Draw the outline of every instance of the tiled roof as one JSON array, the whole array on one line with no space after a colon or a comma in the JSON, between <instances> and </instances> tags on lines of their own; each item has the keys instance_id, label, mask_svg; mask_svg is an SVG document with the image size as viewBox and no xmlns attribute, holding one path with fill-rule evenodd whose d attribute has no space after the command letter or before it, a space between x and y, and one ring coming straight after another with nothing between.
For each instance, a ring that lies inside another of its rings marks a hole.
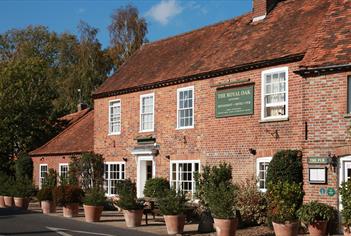
<instances>
[{"instance_id":1,"label":"tiled roof","mask_svg":"<svg viewBox=\"0 0 351 236\"><path fill-rule=\"evenodd\" d=\"M68 126L74 123L82 117L91 110L88 108L84 109L80 110L82 111L78 111L74 113L71 113L59 118L58 120L62 121L67 122L66 126Z\"/></svg>"},{"instance_id":2,"label":"tiled roof","mask_svg":"<svg viewBox=\"0 0 351 236\"><path fill-rule=\"evenodd\" d=\"M86 114L77 120L67 128L60 133L55 137L45 144L37 149L29 153L31 156L50 155L54 155L73 154L80 153L89 152L93 151L93 138L94 118L94 114L93 110L84 113Z\"/></svg>"},{"instance_id":3,"label":"tiled roof","mask_svg":"<svg viewBox=\"0 0 351 236\"><path fill-rule=\"evenodd\" d=\"M350 29L344 26L349 26L350 18L349 9L350 1L344 0L288 0L279 2L263 21L252 23L252 12L239 17L183 34L144 45L122 66L118 72L106 80L94 93L94 98L110 96L117 92L124 92L130 90L154 85L158 83L166 83L181 78L193 77L226 68L234 68L296 55L302 55L299 60L306 54L306 59L301 63L307 66L330 64L337 64L347 62L347 52L349 52L350 42L345 39L350 37ZM329 37L333 37L338 40L328 44L333 40ZM347 6L344 10L342 8L344 2Z\"/></svg>"}]
</instances>

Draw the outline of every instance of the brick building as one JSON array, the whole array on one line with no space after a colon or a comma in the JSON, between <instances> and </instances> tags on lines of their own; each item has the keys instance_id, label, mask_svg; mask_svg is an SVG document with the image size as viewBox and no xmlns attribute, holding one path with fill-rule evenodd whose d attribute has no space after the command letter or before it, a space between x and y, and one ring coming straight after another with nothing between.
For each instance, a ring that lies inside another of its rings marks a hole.
<instances>
[{"instance_id":1,"label":"brick building","mask_svg":"<svg viewBox=\"0 0 351 236\"><path fill-rule=\"evenodd\" d=\"M156 176L166 177L178 188L190 193L194 191L193 171L199 171L203 165L227 162L232 165L234 181L238 181L259 176L259 189L265 191L265 172L271 158L275 152L281 149L300 149L303 155L305 201L316 199L340 208L337 190L339 183L351 177L351 114L351 82L351 2L346 0L253 0L253 11L242 16L173 37L143 45L119 70L94 92L94 112L89 114L93 115L93 150L103 155L106 161L106 188L109 195L116 193L115 184L119 179L130 178L137 183L138 196L142 197L144 184L147 179Z\"/></svg>"}]
</instances>

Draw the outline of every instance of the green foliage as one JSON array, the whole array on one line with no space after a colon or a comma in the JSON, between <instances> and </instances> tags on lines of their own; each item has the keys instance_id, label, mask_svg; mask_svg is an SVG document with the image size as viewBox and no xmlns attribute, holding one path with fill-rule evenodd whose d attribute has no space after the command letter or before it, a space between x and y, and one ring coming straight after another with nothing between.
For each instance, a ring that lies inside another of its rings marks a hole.
<instances>
[{"instance_id":1,"label":"green foliage","mask_svg":"<svg viewBox=\"0 0 351 236\"><path fill-rule=\"evenodd\" d=\"M8 177L3 184L3 191L2 191L4 196L13 196L15 191L15 179L12 177Z\"/></svg>"},{"instance_id":2,"label":"green foliage","mask_svg":"<svg viewBox=\"0 0 351 236\"><path fill-rule=\"evenodd\" d=\"M306 204L305 204L297 211L297 215L298 217L303 223L308 224L312 224L317 222L318 221L329 221L333 215L333 208L326 204L320 203L317 201L312 201Z\"/></svg>"},{"instance_id":3,"label":"green foliage","mask_svg":"<svg viewBox=\"0 0 351 236\"><path fill-rule=\"evenodd\" d=\"M24 178L20 179L16 179L15 185L14 186L13 195L14 197L18 197L29 198L35 195L36 191L36 189L33 183L32 179Z\"/></svg>"},{"instance_id":4,"label":"green foliage","mask_svg":"<svg viewBox=\"0 0 351 236\"><path fill-rule=\"evenodd\" d=\"M302 172L302 164L300 155L300 151L296 150L281 150L276 153L273 157L268 167L267 174L267 183L271 182L272 183L285 182L285 181L297 183L301 183L303 179Z\"/></svg>"},{"instance_id":5,"label":"green foliage","mask_svg":"<svg viewBox=\"0 0 351 236\"><path fill-rule=\"evenodd\" d=\"M54 192L54 196L56 197L57 204L58 203L63 206L65 206L68 204L77 203L81 203L84 196L84 192L83 191L79 186L71 185L61 185L57 187L56 187Z\"/></svg>"},{"instance_id":6,"label":"green foliage","mask_svg":"<svg viewBox=\"0 0 351 236\"><path fill-rule=\"evenodd\" d=\"M16 179L23 179L21 178L32 179L33 177L33 162L29 155L25 153L21 153L18 155L18 159L15 162L16 175Z\"/></svg>"},{"instance_id":7,"label":"green foliage","mask_svg":"<svg viewBox=\"0 0 351 236\"><path fill-rule=\"evenodd\" d=\"M152 178L147 180L145 184L144 191L144 195L147 197L155 198L159 198L165 195L166 191L170 189L170 185L168 180L164 178L158 177L154 178Z\"/></svg>"},{"instance_id":8,"label":"green foliage","mask_svg":"<svg viewBox=\"0 0 351 236\"><path fill-rule=\"evenodd\" d=\"M106 199L104 190L100 188L91 188L93 189L88 189L90 190L86 192L84 197L83 202L85 205L94 206L104 206L106 203Z\"/></svg>"},{"instance_id":9,"label":"green foliage","mask_svg":"<svg viewBox=\"0 0 351 236\"><path fill-rule=\"evenodd\" d=\"M223 219L236 218L235 200L236 201L237 188L232 182L232 169L230 165L222 162L219 166L205 166L202 172L195 175L196 184L197 188L197 195L205 206L209 208L214 217Z\"/></svg>"},{"instance_id":10,"label":"green foliage","mask_svg":"<svg viewBox=\"0 0 351 236\"><path fill-rule=\"evenodd\" d=\"M163 197L159 198L158 202L161 214L166 215L181 215L184 213L185 209L185 204L187 200L186 200L185 196L182 192L178 192L174 189L169 189L171 190L165 190L163 193Z\"/></svg>"},{"instance_id":11,"label":"green foliage","mask_svg":"<svg viewBox=\"0 0 351 236\"><path fill-rule=\"evenodd\" d=\"M131 180L127 179L128 180L121 181L117 183L117 189L119 197L120 198L116 201L116 205L122 209L127 210L136 210L143 209L144 207L144 202L138 199L137 200L136 192L136 188L135 183L131 182Z\"/></svg>"},{"instance_id":12,"label":"green foliage","mask_svg":"<svg viewBox=\"0 0 351 236\"><path fill-rule=\"evenodd\" d=\"M44 187L38 191L37 195L37 199L40 201L53 201L54 197L53 193L53 189L45 187Z\"/></svg>"},{"instance_id":13,"label":"green foliage","mask_svg":"<svg viewBox=\"0 0 351 236\"><path fill-rule=\"evenodd\" d=\"M270 218L273 222L280 223L284 223L288 221L296 221L297 217L296 213L302 204L304 193L303 193L301 184L293 183L286 181L284 182L268 183L268 192L267 190L268 198L268 214Z\"/></svg>"},{"instance_id":14,"label":"green foliage","mask_svg":"<svg viewBox=\"0 0 351 236\"><path fill-rule=\"evenodd\" d=\"M343 225L346 226L351 226L351 181L349 180L347 181L342 183L340 188L339 189L339 193L341 196L341 202L343 206L343 210L341 212Z\"/></svg>"},{"instance_id":15,"label":"green foliage","mask_svg":"<svg viewBox=\"0 0 351 236\"><path fill-rule=\"evenodd\" d=\"M5 187L6 189L6 183L9 177L7 176L8 175L2 172L0 172L0 196L4 196L6 192Z\"/></svg>"},{"instance_id":16,"label":"green foliage","mask_svg":"<svg viewBox=\"0 0 351 236\"><path fill-rule=\"evenodd\" d=\"M71 160L72 160L69 167L69 181L72 185L78 182L82 189L87 190L90 188L102 188L104 179L104 159L101 154L89 153L85 153L78 157L72 157Z\"/></svg>"},{"instance_id":17,"label":"green foliage","mask_svg":"<svg viewBox=\"0 0 351 236\"><path fill-rule=\"evenodd\" d=\"M58 175L56 171L53 169L51 168L47 171L49 172L45 175L42 185L42 187L47 188L54 189L57 185L57 181Z\"/></svg>"},{"instance_id":18,"label":"green foliage","mask_svg":"<svg viewBox=\"0 0 351 236\"><path fill-rule=\"evenodd\" d=\"M119 8L112 13L111 17L112 21L108 28L110 35L110 42L111 46L108 51L109 55L113 62L114 66L114 70L117 71L124 62L138 49L143 45L143 43L147 42L146 35L148 31L147 28L147 23L145 18L139 16L138 9L131 5L127 5L127 6Z\"/></svg>"},{"instance_id":19,"label":"green foliage","mask_svg":"<svg viewBox=\"0 0 351 236\"><path fill-rule=\"evenodd\" d=\"M247 179L239 184L238 188L237 197L237 208L240 212L240 214L243 225L248 226L252 226L267 223L267 216L268 202L267 197L265 193L259 191L257 187L257 181Z\"/></svg>"}]
</instances>

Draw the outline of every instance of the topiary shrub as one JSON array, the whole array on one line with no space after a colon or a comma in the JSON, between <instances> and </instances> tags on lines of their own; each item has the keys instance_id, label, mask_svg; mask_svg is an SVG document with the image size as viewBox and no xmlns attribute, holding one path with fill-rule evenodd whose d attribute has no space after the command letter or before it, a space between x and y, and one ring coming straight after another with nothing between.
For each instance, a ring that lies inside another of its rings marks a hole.
<instances>
[{"instance_id":1,"label":"topiary shrub","mask_svg":"<svg viewBox=\"0 0 351 236\"><path fill-rule=\"evenodd\" d=\"M58 203L63 206L65 206L69 204L77 203L81 203L83 198L84 194L83 190L78 186L72 185L62 185L64 186L59 186L55 188L54 194L56 198L57 203Z\"/></svg>"},{"instance_id":2,"label":"topiary shrub","mask_svg":"<svg viewBox=\"0 0 351 236\"><path fill-rule=\"evenodd\" d=\"M36 189L33 183L32 179L22 178L24 179L17 179L15 182L13 195L14 197L29 198L35 195L36 191Z\"/></svg>"},{"instance_id":3,"label":"topiary shrub","mask_svg":"<svg viewBox=\"0 0 351 236\"><path fill-rule=\"evenodd\" d=\"M167 190L163 193L164 195L159 200L159 205L160 211L162 215L180 215L184 214L185 208L186 199L184 194L182 192L178 192L174 189L170 189L172 190Z\"/></svg>"},{"instance_id":4,"label":"topiary shrub","mask_svg":"<svg viewBox=\"0 0 351 236\"><path fill-rule=\"evenodd\" d=\"M49 188L54 189L57 185L57 181L58 175L56 171L54 169L50 168L48 171L48 173L46 174L42 184L42 187L47 188Z\"/></svg>"},{"instance_id":5,"label":"topiary shrub","mask_svg":"<svg viewBox=\"0 0 351 236\"><path fill-rule=\"evenodd\" d=\"M259 225L267 223L267 216L268 202L266 194L258 190L257 185L257 181L247 179L238 185L237 198L237 208L240 212L241 222L242 226L252 226Z\"/></svg>"},{"instance_id":6,"label":"topiary shrub","mask_svg":"<svg viewBox=\"0 0 351 236\"><path fill-rule=\"evenodd\" d=\"M162 197L169 189L170 191L170 185L168 180L164 178L159 177L155 177L157 178L148 179L145 184L144 190L143 194L144 192L145 197L156 198Z\"/></svg>"},{"instance_id":7,"label":"topiary shrub","mask_svg":"<svg viewBox=\"0 0 351 236\"><path fill-rule=\"evenodd\" d=\"M297 215L298 217L301 221L302 222L306 224L311 224L316 223L319 221L328 221L332 218L333 214L333 208L327 204L321 203L317 201L312 201L306 204L305 204L297 211Z\"/></svg>"},{"instance_id":8,"label":"topiary shrub","mask_svg":"<svg viewBox=\"0 0 351 236\"><path fill-rule=\"evenodd\" d=\"M144 202L138 199L137 200L136 188L135 183L128 179L127 180L121 181L117 183L117 189L119 198L116 202L117 206L124 210L140 210L144 208Z\"/></svg>"},{"instance_id":9,"label":"topiary shrub","mask_svg":"<svg viewBox=\"0 0 351 236\"><path fill-rule=\"evenodd\" d=\"M83 204L91 206L103 206L106 204L106 200L105 193L102 188L93 188L91 189L90 189L86 192L83 200Z\"/></svg>"},{"instance_id":10,"label":"topiary shrub","mask_svg":"<svg viewBox=\"0 0 351 236\"><path fill-rule=\"evenodd\" d=\"M45 188L40 189L37 194L37 197L38 201L53 201L53 190L51 188L47 188L43 187Z\"/></svg>"},{"instance_id":11,"label":"topiary shrub","mask_svg":"<svg viewBox=\"0 0 351 236\"><path fill-rule=\"evenodd\" d=\"M281 150L276 153L273 157L268 167L267 174L267 183L272 183L272 184L280 182L302 183L303 179L302 172L302 163L301 158L300 151L296 150Z\"/></svg>"},{"instance_id":12,"label":"topiary shrub","mask_svg":"<svg viewBox=\"0 0 351 236\"><path fill-rule=\"evenodd\" d=\"M339 187L339 192L341 196L341 202L343 206L343 210L341 212L342 218L342 222L343 226L347 227L347 228L351 226L351 181L349 180L347 181L342 183L340 189Z\"/></svg>"}]
</instances>

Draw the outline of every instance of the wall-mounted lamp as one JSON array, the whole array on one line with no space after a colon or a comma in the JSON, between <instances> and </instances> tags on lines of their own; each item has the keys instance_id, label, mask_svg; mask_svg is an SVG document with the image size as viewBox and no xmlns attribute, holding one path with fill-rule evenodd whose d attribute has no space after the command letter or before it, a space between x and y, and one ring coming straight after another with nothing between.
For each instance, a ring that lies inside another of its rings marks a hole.
<instances>
[{"instance_id":1,"label":"wall-mounted lamp","mask_svg":"<svg viewBox=\"0 0 351 236\"><path fill-rule=\"evenodd\" d=\"M333 171L336 172L336 169L338 165L338 159L336 155L335 154L333 155L330 153L328 154L329 158L329 164Z\"/></svg>"},{"instance_id":2,"label":"wall-mounted lamp","mask_svg":"<svg viewBox=\"0 0 351 236\"><path fill-rule=\"evenodd\" d=\"M44 157L42 157L41 156L40 161L43 161L44 159Z\"/></svg>"},{"instance_id":3,"label":"wall-mounted lamp","mask_svg":"<svg viewBox=\"0 0 351 236\"><path fill-rule=\"evenodd\" d=\"M257 154L255 153L257 153L255 149L251 148L249 150L250 154L255 155Z\"/></svg>"},{"instance_id":4,"label":"wall-mounted lamp","mask_svg":"<svg viewBox=\"0 0 351 236\"><path fill-rule=\"evenodd\" d=\"M127 158L123 158L122 157L123 161L127 162L129 160Z\"/></svg>"},{"instance_id":5,"label":"wall-mounted lamp","mask_svg":"<svg viewBox=\"0 0 351 236\"><path fill-rule=\"evenodd\" d=\"M170 160L170 155L166 155L165 158L169 160Z\"/></svg>"}]
</instances>

